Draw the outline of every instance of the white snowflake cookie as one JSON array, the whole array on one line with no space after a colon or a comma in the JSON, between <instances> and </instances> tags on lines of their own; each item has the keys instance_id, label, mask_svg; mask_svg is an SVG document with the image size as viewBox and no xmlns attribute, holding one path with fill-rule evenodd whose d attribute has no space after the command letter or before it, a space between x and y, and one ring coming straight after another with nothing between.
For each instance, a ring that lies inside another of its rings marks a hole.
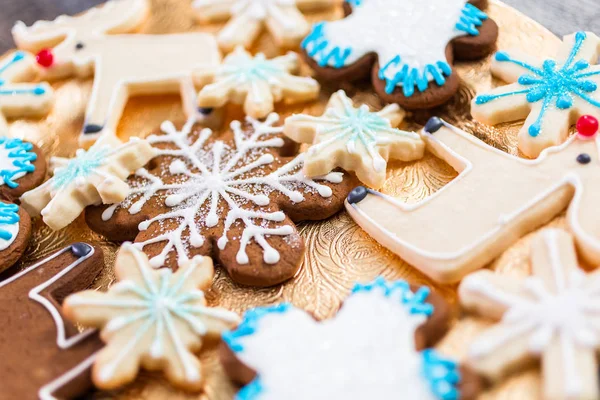
<instances>
[{"instance_id":1,"label":"white snowflake cookie","mask_svg":"<svg viewBox=\"0 0 600 400\"><path fill-rule=\"evenodd\" d=\"M101 338L107 345L95 358L92 376L96 386L103 389L113 389L133 381L138 373L140 366L150 370L164 370L167 377L173 384L189 390L200 390L203 385L200 362L194 353L200 349L204 337L216 336L240 322L237 314L223 309L208 307L203 290L207 289L212 283L214 273L212 261L209 257L196 257L188 261L175 273L167 268L157 270L150 266L147 256L129 243L122 246L115 264L116 281L106 293L93 290L76 293L65 299L63 307L68 318L75 322L91 327L101 328Z\"/></svg>"},{"instance_id":2,"label":"white snowflake cookie","mask_svg":"<svg viewBox=\"0 0 600 400\"><path fill-rule=\"evenodd\" d=\"M357 285L336 316L320 323L304 311L287 304L248 310L237 329L223 334L223 340L227 347L222 359L226 371L232 379L246 386L237 394L237 399L252 400L299 399L393 399L401 393L404 400L453 400L474 398L480 388L477 377L431 348L445 333L448 327L449 308L443 299L431 293L428 287L412 288L405 281L387 282L380 278L368 285Z\"/></svg>"}]
</instances>

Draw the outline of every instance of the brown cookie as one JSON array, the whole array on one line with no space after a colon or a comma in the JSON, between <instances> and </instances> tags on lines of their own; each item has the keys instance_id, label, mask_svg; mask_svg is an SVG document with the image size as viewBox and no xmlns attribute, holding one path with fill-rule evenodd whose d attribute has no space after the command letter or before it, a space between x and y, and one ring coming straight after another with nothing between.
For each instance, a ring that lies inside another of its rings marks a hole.
<instances>
[{"instance_id":1,"label":"brown cookie","mask_svg":"<svg viewBox=\"0 0 600 400\"><path fill-rule=\"evenodd\" d=\"M475 60L485 57L494 50L498 34L497 24L478 8L487 6L487 1L483 0L467 2L463 0L436 0L429 9L417 0L401 0L393 3L386 0L370 0L366 1L348 1L345 6L348 16L341 20L316 24L302 44L304 58L322 81L343 82L360 80L370 76L375 90L384 101L398 104L407 109L426 109L438 106L448 101L458 91L460 79L452 67L454 60Z\"/></svg>"},{"instance_id":2,"label":"brown cookie","mask_svg":"<svg viewBox=\"0 0 600 400\"><path fill-rule=\"evenodd\" d=\"M0 272L4 271L12 266L23 256L31 238L32 230L31 218L27 212L21 207L15 204L0 201Z\"/></svg>"},{"instance_id":3,"label":"brown cookie","mask_svg":"<svg viewBox=\"0 0 600 400\"><path fill-rule=\"evenodd\" d=\"M22 194L38 186L45 180L47 168L46 160L40 148L33 144L17 138L8 138L0 135L0 199L10 202L17 202Z\"/></svg>"},{"instance_id":4,"label":"brown cookie","mask_svg":"<svg viewBox=\"0 0 600 400\"><path fill-rule=\"evenodd\" d=\"M158 151L158 155L148 166L131 177L132 193L128 199L118 205L87 208L86 220L90 228L112 240L132 240L151 257L151 264L156 267L165 266L175 269L196 255L210 255L227 270L233 280L242 284L258 286L272 286L295 276L303 258L305 246L293 222L305 220L320 220L330 217L343 207L344 198L355 184L355 180L341 172L334 172L318 178L307 178L302 172L304 155L290 156L296 145L284 140L278 116L273 113L263 122L249 118L245 124L233 122L230 130L219 136L206 129L194 129L192 119L179 131L169 122L162 124L163 134L148 139Z\"/></svg>"},{"instance_id":5,"label":"brown cookie","mask_svg":"<svg viewBox=\"0 0 600 400\"><path fill-rule=\"evenodd\" d=\"M392 398L400 392L408 399L445 398L475 399L483 387L483 381L471 372L427 347L437 344L448 329L451 313L450 307L441 296L433 293L426 287L411 287L405 281L387 282L380 278L369 284L357 285L335 317L327 321L319 322L304 311L287 304L249 310L236 330L224 334L220 351L223 367L232 380L244 386L238 394L238 398L265 393L265 398L283 398L291 400L323 397L324 392L333 398Z\"/></svg>"},{"instance_id":6,"label":"brown cookie","mask_svg":"<svg viewBox=\"0 0 600 400\"><path fill-rule=\"evenodd\" d=\"M2 357L0 364L0 392L5 399L33 399L72 398L82 394L91 387L90 368L96 351L103 346L95 331L78 332L77 327L64 321L61 311L62 300L71 292L89 287L104 265L101 249L80 242L65 248L18 273L0 275L0 353Z\"/></svg>"}]
</instances>

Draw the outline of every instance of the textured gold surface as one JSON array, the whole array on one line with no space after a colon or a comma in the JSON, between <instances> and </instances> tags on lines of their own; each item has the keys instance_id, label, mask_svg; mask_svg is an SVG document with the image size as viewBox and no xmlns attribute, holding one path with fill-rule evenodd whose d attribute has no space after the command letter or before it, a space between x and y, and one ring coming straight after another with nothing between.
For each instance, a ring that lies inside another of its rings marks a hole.
<instances>
[{"instance_id":1,"label":"textured gold surface","mask_svg":"<svg viewBox=\"0 0 600 400\"><path fill-rule=\"evenodd\" d=\"M218 269L213 289L208 293L211 302L240 312L254 306L289 301L323 318L333 315L355 281L369 281L380 274L391 279L403 278L415 284L431 284L451 302L456 302L456 287L433 284L409 265L368 237L344 212L326 221L301 225L301 232L306 240L308 249L303 267L295 279L279 287L261 290L239 287ZM11 125L11 134L36 142L50 155L70 156L74 153L92 81L72 79L55 83L56 103L52 114L42 121L18 120ZM446 106L430 112L420 112L408 118L405 129L417 129L432 115L439 115L502 150L516 154L516 135L520 124L506 125L496 129L488 128L472 122L469 115L469 102L477 90L489 89L494 83L489 72L489 60L456 66L465 81L459 94ZM190 394L176 391L158 374L142 373L135 383L117 392L97 394L97 398L141 399L231 399L236 390L224 376L213 345L201 353L207 385L204 394ZM383 191L409 202L419 201L442 187L457 175L451 167L428 154L423 160L413 163L392 163ZM499 48L517 47L539 56L551 56L560 43L558 39L541 26L505 5L494 3L488 11L500 26ZM106 251L107 271L97 280L97 288L107 287L112 281L112 267L117 246L90 232L81 218L75 223L60 232L52 232L39 221L35 224L34 238L23 264L36 260L69 243L82 240L100 243ZM164 119L182 122L184 117L178 96L131 98L119 127L119 134L123 139L133 135L144 136L156 129ZM214 30L215 27L201 27L196 25L187 0L153 0L153 15L141 31L152 34L194 30ZM537 368L512 377L484 394L484 399L534 399L539 397L539 376ZM440 347L443 352L461 358L464 354L467 343L486 325L485 321L461 318ZM511 274L524 275L528 268L528 236L520 241L492 264L491 268ZM344 87L353 98L379 108L382 104L370 91L368 85ZM321 113L332 89L325 87L319 102L302 107L279 109L283 115L293 112ZM263 35L258 47L272 57L278 51L270 44L268 35ZM340 17L340 9L332 13L314 16L313 20ZM558 226L565 225L562 217L551 223Z\"/></svg>"}]
</instances>

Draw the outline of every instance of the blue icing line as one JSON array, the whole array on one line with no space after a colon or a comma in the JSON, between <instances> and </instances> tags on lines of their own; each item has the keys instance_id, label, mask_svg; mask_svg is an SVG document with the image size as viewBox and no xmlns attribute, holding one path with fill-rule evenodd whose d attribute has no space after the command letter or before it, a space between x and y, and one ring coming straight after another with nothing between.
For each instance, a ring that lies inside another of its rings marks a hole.
<instances>
[{"instance_id":1,"label":"blue icing line","mask_svg":"<svg viewBox=\"0 0 600 400\"><path fill-rule=\"evenodd\" d=\"M426 349L421 352L422 360L422 374L429 384L431 391L438 399L445 400L458 400L460 396L457 386L461 379L459 371L458 365L455 361L441 357L434 349Z\"/></svg>"},{"instance_id":2,"label":"blue icing line","mask_svg":"<svg viewBox=\"0 0 600 400\"><path fill-rule=\"evenodd\" d=\"M387 282L383 277L379 277L371 283L363 284L356 284L352 290L352 294L363 292L370 292L375 290L379 290L383 291L384 295L388 297L399 293L401 302L408 310L412 314L420 314L428 316L432 315L434 311L434 307L425 301L431 291L427 286L420 287L414 294L412 291L409 284L404 280L400 280L393 282Z\"/></svg>"},{"instance_id":3,"label":"blue icing line","mask_svg":"<svg viewBox=\"0 0 600 400\"><path fill-rule=\"evenodd\" d=\"M0 95L32 94L37 96L45 94L46 90L40 85L36 85L29 89L3 89L2 87L7 83L5 79L2 78L2 74L11 67L25 58L25 53L21 51L16 51L8 61L4 61L0 66Z\"/></svg>"},{"instance_id":4,"label":"blue icing line","mask_svg":"<svg viewBox=\"0 0 600 400\"><path fill-rule=\"evenodd\" d=\"M13 159L12 163L14 167L13 169L6 169L0 170L0 176L3 181L9 188L17 188L19 184L12 179L17 175L23 173L29 173L35 171L35 166L31 162L37 160L37 155L33 152L29 151L33 149L33 145L27 142L23 142L21 139L15 138L0 137L0 146L1 146L8 150L8 158Z\"/></svg>"},{"instance_id":5,"label":"blue icing line","mask_svg":"<svg viewBox=\"0 0 600 400\"><path fill-rule=\"evenodd\" d=\"M353 7L357 7L362 5L364 0L345 0L345 2L349 4Z\"/></svg>"},{"instance_id":6,"label":"blue icing line","mask_svg":"<svg viewBox=\"0 0 600 400\"><path fill-rule=\"evenodd\" d=\"M600 101L594 99L587 94L598 90L598 86L595 82L585 79L592 76L600 75L600 71L589 71L591 66L587 61L582 59L575 61L587 37L586 32L577 32L575 38L575 43L566 61L562 67L558 68L555 60L548 59L543 62L542 68L538 68L525 62L514 59L506 52L498 52L495 56L496 61L513 63L527 70L532 74L525 74L519 77L518 83L526 88L515 91L494 95L489 94L478 96L475 101L477 105L483 105L500 98L517 95L525 95L528 102L533 103L542 101L541 111L537 119L529 128L529 133L532 137L536 137L540 134L545 115L553 103L561 110L569 109L573 106L575 97L579 97L593 106L600 108Z\"/></svg>"},{"instance_id":7,"label":"blue icing line","mask_svg":"<svg viewBox=\"0 0 600 400\"><path fill-rule=\"evenodd\" d=\"M326 36L325 31L326 23L322 22L314 25L310 33L303 41L301 45L303 49L305 49L310 57L315 59L320 67L328 67L331 60L333 64L332 67L340 69L339 68L345 67L347 58L352 54L352 49L350 48L343 49L337 46L327 51L326 50L330 43ZM313 47L309 52L308 48L312 44Z\"/></svg>"},{"instance_id":8,"label":"blue icing line","mask_svg":"<svg viewBox=\"0 0 600 400\"><path fill-rule=\"evenodd\" d=\"M488 15L471 4L466 4L462 10L459 20L456 24L456 29L467 33L472 36L477 36L480 34L478 28L478 27L482 26L483 22L488 19Z\"/></svg>"},{"instance_id":9,"label":"blue icing line","mask_svg":"<svg viewBox=\"0 0 600 400\"><path fill-rule=\"evenodd\" d=\"M57 169L54 173L53 180L53 187L58 189L80 178L85 178L91 174L100 166L104 163L106 157L110 150L106 148L101 148L99 149L92 149L88 151L79 150L75 158L71 159L65 167Z\"/></svg>"},{"instance_id":10,"label":"blue icing line","mask_svg":"<svg viewBox=\"0 0 600 400\"><path fill-rule=\"evenodd\" d=\"M260 398L263 393L264 389L263 385L260 379L260 377L256 377L252 382L245 386L238 392L236 396L236 400L255 400Z\"/></svg>"},{"instance_id":11,"label":"blue icing line","mask_svg":"<svg viewBox=\"0 0 600 400\"><path fill-rule=\"evenodd\" d=\"M13 234L12 233L1 228L2 225L12 225L17 223L20 221L20 217L18 214L19 207L15 204L11 204L5 203L0 202L0 239L7 241L13 238Z\"/></svg>"}]
</instances>

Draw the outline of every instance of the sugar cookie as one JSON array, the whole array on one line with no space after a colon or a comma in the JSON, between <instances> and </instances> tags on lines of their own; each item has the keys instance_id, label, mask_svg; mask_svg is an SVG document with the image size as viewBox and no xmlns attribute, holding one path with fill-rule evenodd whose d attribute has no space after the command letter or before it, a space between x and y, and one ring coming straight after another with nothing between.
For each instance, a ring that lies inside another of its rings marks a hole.
<instances>
[{"instance_id":1,"label":"sugar cookie","mask_svg":"<svg viewBox=\"0 0 600 400\"><path fill-rule=\"evenodd\" d=\"M35 145L17 138L10 138L0 135L0 198L14 203L24 193L40 185L45 180L47 168L46 160L42 151Z\"/></svg>"}]
</instances>

